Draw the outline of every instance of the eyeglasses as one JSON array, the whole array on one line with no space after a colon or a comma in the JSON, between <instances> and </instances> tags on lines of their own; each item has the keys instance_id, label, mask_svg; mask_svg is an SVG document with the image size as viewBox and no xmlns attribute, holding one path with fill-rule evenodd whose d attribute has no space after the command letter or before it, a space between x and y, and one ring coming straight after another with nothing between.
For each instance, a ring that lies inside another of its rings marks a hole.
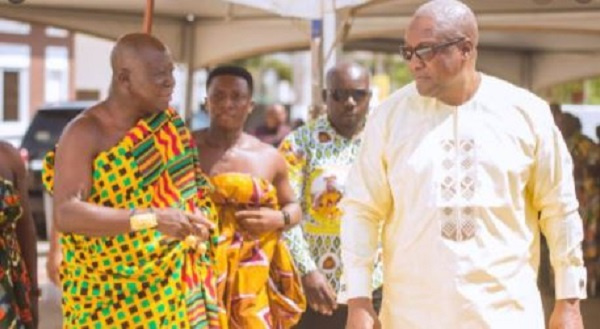
<instances>
[{"instance_id":1,"label":"eyeglasses","mask_svg":"<svg viewBox=\"0 0 600 329\"><path fill-rule=\"evenodd\" d=\"M323 90L323 98L326 99L328 94L337 102L343 102L347 100L351 97L354 101L359 102L363 100L372 93L367 89L335 89L331 90Z\"/></svg>"},{"instance_id":2,"label":"eyeglasses","mask_svg":"<svg viewBox=\"0 0 600 329\"><path fill-rule=\"evenodd\" d=\"M436 54L440 50L447 47L457 44L465 40L464 36L456 39L441 43L432 45L419 45L415 48L403 46L400 47L400 52L404 59L408 62L412 59L414 54L419 60L425 61L430 61Z\"/></svg>"}]
</instances>

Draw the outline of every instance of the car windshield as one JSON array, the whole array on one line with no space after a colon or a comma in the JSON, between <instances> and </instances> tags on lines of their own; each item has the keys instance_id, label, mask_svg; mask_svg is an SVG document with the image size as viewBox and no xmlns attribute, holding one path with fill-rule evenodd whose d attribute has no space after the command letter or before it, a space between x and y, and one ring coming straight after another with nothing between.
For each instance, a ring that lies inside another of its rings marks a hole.
<instances>
[{"instance_id":1,"label":"car windshield","mask_svg":"<svg viewBox=\"0 0 600 329\"><path fill-rule=\"evenodd\" d=\"M82 111L82 109L50 109L46 110L41 110L37 112L26 133L21 144L21 148L26 149L30 160L40 159L50 150L54 147L58 140L62 131L69 121Z\"/></svg>"}]
</instances>

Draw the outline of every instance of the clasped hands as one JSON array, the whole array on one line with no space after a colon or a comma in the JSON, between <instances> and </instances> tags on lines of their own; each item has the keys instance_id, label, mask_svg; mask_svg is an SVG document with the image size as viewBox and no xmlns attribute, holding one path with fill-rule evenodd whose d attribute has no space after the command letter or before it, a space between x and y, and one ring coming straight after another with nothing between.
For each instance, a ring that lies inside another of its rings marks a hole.
<instances>
[{"instance_id":1,"label":"clasped hands","mask_svg":"<svg viewBox=\"0 0 600 329\"><path fill-rule=\"evenodd\" d=\"M254 237L257 237L265 233L283 229L285 225L282 212L271 208L263 207L258 207L256 208L251 208L238 211L235 213L235 217L238 224L244 232Z\"/></svg>"},{"instance_id":2,"label":"clasped hands","mask_svg":"<svg viewBox=\"0 0 600 329\"><path fill-rule=\"evenodd\" d=\"M215 228L215 224L210 221L201 210L196 210L192 213L182 211L178 209L170 208L154 209L157 219L157 224L156 229L167 236L184 241L193 248L204 246L203 242L209 239L211 231Z\"/></svg>"}]
</instances>

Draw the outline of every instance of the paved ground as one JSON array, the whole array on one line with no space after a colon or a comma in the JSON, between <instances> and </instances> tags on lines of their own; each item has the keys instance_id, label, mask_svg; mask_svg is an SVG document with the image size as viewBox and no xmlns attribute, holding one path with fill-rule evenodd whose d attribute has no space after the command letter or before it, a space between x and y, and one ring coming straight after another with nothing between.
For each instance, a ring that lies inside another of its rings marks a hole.
<instances>
[{"instance_id":1,"label":"paved ground","mask_svg":"<svg viewBox=\"0 0 600 329\"><path fill-rule=\"evenodd\" d=\"M40 315L40 329L59 329L61 326L60 295L58 290L48 281L45 269L46 259L45 254L47 250L47 244L40 243L38 250L40 255L38 262L39 267L38 274L42 290L42 299L40 305L41 314ZM582 312L584 320L585 328L590 329L600 328L600 298L598 298L582 301ZM547 315L552 306L552 300L550 296L543 299Z\"/></svg>"}]
</instances>

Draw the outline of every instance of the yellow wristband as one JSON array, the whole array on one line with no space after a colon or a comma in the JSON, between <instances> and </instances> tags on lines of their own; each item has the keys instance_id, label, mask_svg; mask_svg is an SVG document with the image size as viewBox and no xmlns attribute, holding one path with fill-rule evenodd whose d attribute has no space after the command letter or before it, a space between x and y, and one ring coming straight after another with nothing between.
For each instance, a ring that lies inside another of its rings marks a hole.
<instances>
[{"instance_id":1,"label":"yellow wristband","mask_svg":"<svg viewBox=\"0 0 600 329\"><path fill-rule=\"evenodd\" d=\"M151 210L148 212L138 213L134 213L130 218L130 223L132 231L137 231L150 228L154 228L158 225L157 221L157 217L155 213Z\"/></svg>"}]
</instances>

